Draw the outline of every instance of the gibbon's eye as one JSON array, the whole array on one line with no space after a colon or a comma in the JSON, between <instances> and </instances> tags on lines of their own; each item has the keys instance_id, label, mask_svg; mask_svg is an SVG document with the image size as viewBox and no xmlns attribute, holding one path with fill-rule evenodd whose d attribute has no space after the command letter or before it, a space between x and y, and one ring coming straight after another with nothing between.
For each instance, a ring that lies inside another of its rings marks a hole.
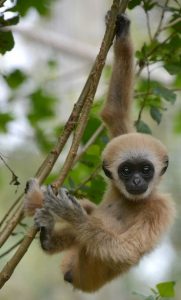
<instances>
[{"instance_id":1,"label":"gibbon's eye","mask_svg":"<svg viewBox=\"0 0 181 300\"><path fill-rule=\"evenodd\" d=\"M150 173L151 169L152 168L148 165L144 165L142 169L142 173L146 175Z\"/></svg>"},{"instance_id":2,"label":"gibbon's eye","mask_svg":"<svg viewBox=\"0 0 181 300\"><path fill-rule=\"evenodd\" d=\"M125 167L121 168L120 172L124 177L125 175L125 177L130 175L132 172L132 170L130 166L123 166Z\"/></svg>"}]
</instances>

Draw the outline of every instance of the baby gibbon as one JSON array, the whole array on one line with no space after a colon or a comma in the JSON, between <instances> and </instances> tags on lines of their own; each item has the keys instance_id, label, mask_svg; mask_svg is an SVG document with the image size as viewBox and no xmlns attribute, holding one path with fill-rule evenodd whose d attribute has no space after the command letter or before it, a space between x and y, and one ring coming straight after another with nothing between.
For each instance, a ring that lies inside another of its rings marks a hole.
<instances>
[{"instance_id":1,"label":"baby gibbon","mask_svg":"<svg viewBox=\"0 0 181 300\"><path fill-rule=\"evenodd\" d=\"M36 179L29 180L25 202L25 210L29 215L35 212L35 224L40 230L40 240L42 249L48 253L53 253L65 251L65 255L62 264L62 270L65 281L71 283L74 288L87 292L94 292L119 275L125 272L138 263L143 255L150 252L157 244L161 237L172 223L174 216L174 205L170 196L161 193L156 189L168 165L168 156L167 151L160 141L148 135L134 132L133 125L130 118L130 109L132 100L133 64L133 50L129 32L130 22L124 14L117 16L116 31L116 36L114 44L114 62L111 80L107 99L102 112L102 118L108 128L111 138L103 153L103 169L109 181L107 190L100 205L96 205L87 200L78 200L62 187L56 196L51 187L40 188ZM62 220L66 221L64 227L58 229L54 226L56 222Z\"/></svg>"}]
</instances>

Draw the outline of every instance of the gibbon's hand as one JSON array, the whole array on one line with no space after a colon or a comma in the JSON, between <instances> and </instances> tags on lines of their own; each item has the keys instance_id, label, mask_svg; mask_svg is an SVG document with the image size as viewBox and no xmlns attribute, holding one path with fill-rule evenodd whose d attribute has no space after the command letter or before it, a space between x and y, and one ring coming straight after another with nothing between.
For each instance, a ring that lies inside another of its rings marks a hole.
<instances>
[{"instance_id":1,"label":"gibbon's hand","mask_svg":"<svg viewBox=\"0 0 181 300\"><path fill-rule=\"evenodd\" d=\"M85 219L86 215L86 214L85 210L84 210L76 199L76 198L69 194L68 190L64 188L59 189L58 194L59 195L55 195L53 191L51 186L48 186L45 192L44 193L44 205L45 209L46 209L54 214L60 218L64 219L66 221L70 222L71 224L78 223L79 223Z\"/></svg>"},{"instance_id":2,"label":"gibbon's hand","mask_svg":"<svg viewBox=\"0 0 181 300\"><path fill-rule=\"evenodd\" d=\"M47 231L52 232L54 227L55 221L53 216L47 208L44 207L40 209L37 209L35 214L34 219L35 226L39 229L45 228Z\"/></svg>"}]
</instances>

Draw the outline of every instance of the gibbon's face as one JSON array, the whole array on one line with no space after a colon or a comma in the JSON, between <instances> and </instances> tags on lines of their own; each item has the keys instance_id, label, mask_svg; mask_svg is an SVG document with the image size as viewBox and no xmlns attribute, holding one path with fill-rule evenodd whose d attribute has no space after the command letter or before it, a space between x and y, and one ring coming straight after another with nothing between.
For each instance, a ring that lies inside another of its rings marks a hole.
<instances>
[{"instance_id":1,"label":"gibbon's face","mask_svg":"<svg viewBox=\"0 0 181 300\"><path fill-rule=\"evenodd\" d=\"M103 152L103 169L107 177L111 179L111 181L120 191L126 198L134 200L144 199L149 196L152 191L158 184L168 165L168 157L166 149L161 142L151 136L138 133L129 133L112 139Z\"/></svg>"}]
</instances>

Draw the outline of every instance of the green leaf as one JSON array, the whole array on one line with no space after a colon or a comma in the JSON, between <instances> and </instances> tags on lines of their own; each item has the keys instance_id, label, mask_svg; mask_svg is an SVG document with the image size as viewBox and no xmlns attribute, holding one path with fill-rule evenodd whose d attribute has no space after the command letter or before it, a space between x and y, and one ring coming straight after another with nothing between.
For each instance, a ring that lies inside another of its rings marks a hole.
<instances>
[{"instance_id":1,"label":"green leaf","mask_svg":"<svg viewBox=\"0 0 181 300\"><path fill-rule=\"evenodd\" d=\"M141 3L141 0L130 0L128 4L128 8L131 9L132 9L137 6Z\"/></svg>"},{"instance_id":2,"label":"green leaf","mask_svg":"<svg viewBox=\"0 0 181 300\"><path fill-rule=\"evenodd\" d=\"M173 64L175 63L166 63L164 66L167 71L172 75L179 74L181 74L181 69L179 64L177 63Z\"/></svg>"},{"instance_id":3,"label":"green leaf","mask_svg":"<svg viewBox=\"0 0 181 300\"><path fill-rule=\"evenodd\" d=\"M5 80L10 88L15 89L19 87L26 79L27 77L21 70L17 69L13 71L10 74L3 76Z\"/></svg>"},{"instance_id":4,"label":"green leaf","mask_svg":"<svg viewBox=\"0 0 181 300\"><path fill-rule=\"evenodd\" d=\"M91 180L91 184L89 189L87 189L87 194L90 199L95 203L99 203L101 200L103 196L106 186L105 180L104 180L103 176L99 175L97 175L92 179Z\"/></svg>"},{"instance_id":5,"label":"green leaf","mask_svg":"<svg viewBox=\"0 0 181 300\"><path fill-rule=\"evenodd\" d=\"M162 86L157 86L159 87L155 87L153 90L154 94L158 95L165 99L167 101L172 102L170 103L174 104L176 100L176 94L172 91Z\"/></svg>"},{"instance_id":6,"label":"green leaf","mask_svg":"<svg viewBox=\"0 0 181 300\"><path fill-rule=\"evenodd\" d=\"M12 50L14 46L14 39L11 31L0 31L0 52L1 54L5 54L8 51Z\"/></svg>"},{"instance_id":7,"label":"green leaf","mask_svg":"<svg viewBox=\"0 0 181 300\"><path fill-rule=\"evenodd\" d=\"M151 130L147 124L141 120L136 122L135 121L135 126L138 132L144 133L147 134L151 134L152 133Z\"/></svg>"},{"instance_id":8,"label":"green leaf","mask_svg":"<svg viewBox=\"0 0 181 300\"><path fill-rule=\"evenodd\" d=\"M28 114L28 118L31 123L34 124L37 122L45 119L54 116L54 112L55 104L57 100L54 96L46 93L47 92L41 89L37 89L31 96L30 94L31 105L32 103L31 112Z\"/></svg>"},{"instance_id":9,"label":"green leaf","mask_svg":"<svg viewBox=\"0 0 181 300\"><path fill-rule=\"evenodd\" d=\"M7 132L7 127L8 123L14 120L14 118L11 114L7 113L0 113L0 131L5 132L3 133Z\"/></svg>"},{"instance_id":10,"label":"green leaf","mask_svg":"<svg viewBox=\"0 0 181 300\"><path fill-rule=\"evenodd\" d=\"M161 297L173 297L175 296L174 285L175 287L175 283L174 281L170 281L168 282L163 282L156 285L156 289L157 288L159 293Z\"/></svg>"},{"instance_id":11,"label":"green leaf","mask_svg":"<svg viewBox=\"0 0 181 300\"><path fill-rule=\"evenodd\" d=\"M156 107L151 107L150 112L150 114L153 120L157 122L158 126L160 123L162 118L162 114L158 108Z\"/></svg>"}]
</instances>

